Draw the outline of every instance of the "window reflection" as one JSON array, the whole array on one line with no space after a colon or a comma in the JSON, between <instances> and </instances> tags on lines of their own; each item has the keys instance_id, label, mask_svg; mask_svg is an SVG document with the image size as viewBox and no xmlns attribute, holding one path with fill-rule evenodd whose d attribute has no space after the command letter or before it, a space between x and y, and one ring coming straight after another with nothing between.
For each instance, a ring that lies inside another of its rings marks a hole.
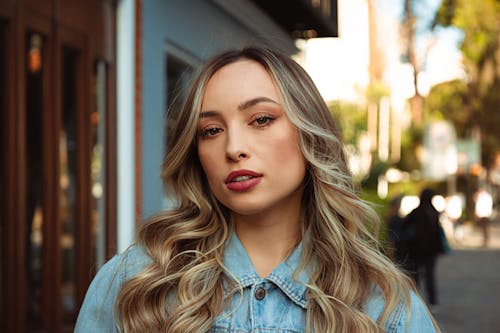
<instances>
[{"instance_id":1,"label":"window reflection","mask_svg":"<svg viewBox=\"0 0 500 333\"><path fill-rule=\"evenodd\" d=\"M61 234L60 238L62 269L61 274L62 316L63 327L72 327L76 317L75 282L75 239L76 217L76 200L77 186L76 182L77 168L77 133L76 120L78 107L77 88L77 68L79 60L79 54L74 50L70 48L64 47L62 54L62 126L59 138L59 154L60 172L59 185L60 189L59 204L59 211L61 222Z\"/></svg>"},{"instance_id":2,"label":"window reflection","mask_svg":"<svg viewBox=\"0 0 500 333\"><path fill-rule=\"evenodd\" d=\"M170 51L166 56L166 106L167 119L171 119L173 121L166 122L165 127L166 136L165 137L165 145L168 150L173 139L172 135L173 132L171 126L176 122L175 120L179 115L181 106L185 98L186 89L191 78L195 67L197 63L196 59L192 57L188 54L172 45L169 45ZM171 207L172 203L171 198L164 196L163 201L164 208Z\"/></svg>"},{"instance_id":3,"label":"window reflection","mask_svg":"<svg viewBox=\"0 0 500 333\"><path fill-rule=\"evenodd\" d=\"M43 226L42 195L43 157L42 133L43 93L42 87L44 71L43 46L43 36L36 33L27 33L26 38L26 50L25 95L26 115L25 120L26 164L25 175L26 183L25 194L26 192L25 249L26 291L26 306L27 330L31 332L41 331L42 326L42 306L41 302L42 286L42 266Z\"/></svg>"},{"instance_id":4,"label":"window reflection","mask_svg":"<svg viewBox=\"0 0 500 333\"><path fill-rule=\"evenodd\" d=\"M105 130L106 108L106 64L102 61L97 61L94 66L93 85L93 99L94 105L91 111L91 141L92 145L91 168L91 190L92 196L91 205L91 218L92 222L91 235L91 239L93 251L93 257L92 266L96 269L103 265L105 258L105 227L104 223L105 215L105 197L104 193L105 175Z\"/></svg>"},{"instance_id":5,"label":"window reflection","mask_svg":"<svg viewBox=\"0 0 500 333\"><path fill-rule=\"evenodd\" d=\"M4 324L5 320L4 303L3 305L4 297L4 263L3 259L4 253L4 247L6 243L6 239L4 239L5 222L4 214L6 210L4 206L5 200L5 189L4 180L6 176L5 163L0 163L0 241L0 322ZM5 69L6 63L5 55L7 48L4 32L5 34L4 22L0 21L0 49L4 51L0 53L0 110L7 110L6 91L5 81L6 77ZM0 114L0 158L5 158L7 152L4 148L7 141L5 133L6 133L7 112L2 111Z\"/></svg>"},{"instance_id":6,"label":"window reflection","mask_svg":"<svg viewBox=\"0 0 500 333\"><path fill-rule=\"evenodd\" d=\"M167 77L167 110L170 119L175 119L176 116L185 97L185 89L193 72L193 68L190 64L178 57L172 54L167 54L166 61L167 67L166 79ZM168 136L170 132L168 126L172 124L167 124L167 148L171 140L172 139Z\"/></svg>"}]
</instances>

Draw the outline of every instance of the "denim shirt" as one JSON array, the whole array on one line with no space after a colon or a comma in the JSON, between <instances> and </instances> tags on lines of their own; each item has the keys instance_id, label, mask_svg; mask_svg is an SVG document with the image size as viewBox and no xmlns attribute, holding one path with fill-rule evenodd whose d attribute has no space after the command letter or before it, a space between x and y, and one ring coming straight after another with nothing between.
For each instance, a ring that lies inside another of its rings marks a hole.
<instances>
[{"instance_id":1,"label":"denim shirt","mask_svg":"<svg viewBox=\"0 0 500 333\"><path fill-rule=\"evenodd\" d=\"M286 260L277 267L265 278L260 278L237 236L233 234L226 244L224 255L224 264L243 289L243 293L236 292L233 297L231 306L215 319L214 324L209 332L216 333L228 332L239 333L292 333L305 331L307 302L306 297L308 277L306 270L301 271L295 280L293 275L300 262L302 248L300 244ZM114 317L114 304L121 286L127 280L134 276L151 263L151 259L140 246L132 246L122 254L114 257L101 268L89 287L78 317L75 333L92 332L118 332ZM402 301L396 308L384 328L388 332L430 333L436 332L425 306L415 294L411 293L411 310L408 314ZM376 321L384 306L384 300L380 291L376 287L362 311Z\"/></svg>"}]
</instances>

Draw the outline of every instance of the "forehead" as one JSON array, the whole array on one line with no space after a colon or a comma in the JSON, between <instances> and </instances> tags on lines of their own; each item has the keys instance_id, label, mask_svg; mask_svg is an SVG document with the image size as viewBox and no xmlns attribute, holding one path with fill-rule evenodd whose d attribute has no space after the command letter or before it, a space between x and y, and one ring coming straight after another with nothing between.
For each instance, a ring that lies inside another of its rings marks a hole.
<instances>
[{"instance_id":1,"label":"forehead","mask_svg":"<svg viewBox=\"0 0 500 333\"><path fill-rule=\"evenodd\" d=\"M253 98L261 96L275 99L278 103L281 100L279 91L272 77L262 65L255 61L245 59L224 66L214 73L207 83L203 96L202 108L205 104L223 100L229 102L233 100L240 102L246 98Z\"/></svg>"}]
</instances>

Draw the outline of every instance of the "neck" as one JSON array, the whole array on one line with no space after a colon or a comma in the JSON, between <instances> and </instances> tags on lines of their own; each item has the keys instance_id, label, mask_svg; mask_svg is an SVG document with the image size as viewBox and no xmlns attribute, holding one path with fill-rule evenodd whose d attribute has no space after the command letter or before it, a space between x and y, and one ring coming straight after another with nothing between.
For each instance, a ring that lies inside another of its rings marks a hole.
<instances>
[{"instance_id":1,"label":"neck","mask_svg":"<svg viewBox=\"0 0 500 333\"><path fill-rule=\"evenodd\" d=\"M232 218L238 237L248 254L259 276L264 277L266 276L285 259L289 256L300 240L301 236L300 215L300 208L293 210L279 211L268 212L250 216L244 216L233 214Z\"/></svg>"}]
</instances>

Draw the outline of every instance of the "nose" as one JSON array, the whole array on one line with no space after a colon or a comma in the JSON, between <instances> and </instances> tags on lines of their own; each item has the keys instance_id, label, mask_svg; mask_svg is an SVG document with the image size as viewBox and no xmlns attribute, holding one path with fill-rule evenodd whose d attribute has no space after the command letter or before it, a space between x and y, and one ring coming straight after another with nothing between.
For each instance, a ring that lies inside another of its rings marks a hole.
<instances>
[{"instance_id":1,"label":"nose","mask_svg":"<svg viewBox=\"0 0 500 333\"><path fill-rule=\"evenodd\" d=\"M226 147L226 156L227 160L233 162L237 162L241 160L247 159L249 156L248 147L247 149L246 141L241 133L233 131L228 134L227 138Z\"/></svg>"}]
</instances>

